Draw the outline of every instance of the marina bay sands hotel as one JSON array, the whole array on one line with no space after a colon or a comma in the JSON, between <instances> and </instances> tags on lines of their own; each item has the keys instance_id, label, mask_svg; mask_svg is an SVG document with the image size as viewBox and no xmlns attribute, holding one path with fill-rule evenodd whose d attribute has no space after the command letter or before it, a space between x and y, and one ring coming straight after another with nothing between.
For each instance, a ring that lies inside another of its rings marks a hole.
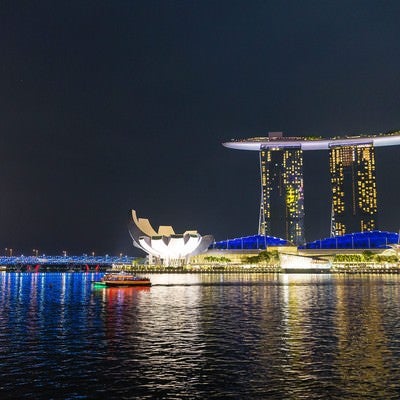
<instances>
[{"instance_id":1,"label":"marina bay sands hotel","mask_svg":"<svg viewBox=\"0 0 400 400\"><path fill-rule=\"evenodd\" d=\"M303 151L322 150L329 150L330 175L332 195L331 236L338 236L348 233L370 231L377 229L377 199L375 153L375 147L400 145L400 131L376 135L336 137L328 139L319 137L284 137L281 132L270 132L268 137L257 137L245 139L233 140L222 145L232 149L258 151L260 160L261 188L261 198L259 224L259 234L282 237L297 245L304 243L304 201L303 178Z\"/></svg>"}]
</instances>

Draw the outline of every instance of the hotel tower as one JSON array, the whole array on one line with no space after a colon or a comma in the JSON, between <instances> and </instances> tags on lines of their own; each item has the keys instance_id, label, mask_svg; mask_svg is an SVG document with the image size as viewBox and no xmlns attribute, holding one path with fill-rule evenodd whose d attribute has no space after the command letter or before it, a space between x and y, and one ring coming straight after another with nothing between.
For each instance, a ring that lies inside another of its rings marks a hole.
<instances>
[{"instance_id":1,"label":"hotel tower","mask_svg":"<svg viewBox=\"0 0 400 400\"><path fill-rule=\"evenodd\" d=\"M331 236L338 236L348 233L370 231L377 228L376 220L377 212L377 197L375 163L375 153L373 143L366 143L352 146L331 145L329 151L331 180L332 188L332 207Z\"/></svg>"},{"instance_id":2,"label":"hotel tower","mask_svg":"<svg viewBox=\"0 0 400 400\"><path fill-rule=\"evenodd\" d=\"M261 146L260 151L261 195L259 225L258 234L263 235L276 236L284 238L295 244L300 244L304 243L304 208L303 185L303 166L302 151L300 146L294 144L292 147L271 146L265 145ZM278 137L276 133L270 133L270 137L274 137Z\"/></svg>"}]
</instances>

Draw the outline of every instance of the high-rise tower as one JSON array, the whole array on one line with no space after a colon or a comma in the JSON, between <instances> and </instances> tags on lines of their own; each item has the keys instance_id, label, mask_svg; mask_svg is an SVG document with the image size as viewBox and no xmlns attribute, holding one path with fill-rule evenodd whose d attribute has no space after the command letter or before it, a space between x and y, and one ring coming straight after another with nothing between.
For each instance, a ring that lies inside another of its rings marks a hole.
<instances>
[{"instance_id":1,"label":"high-rise tower","mask_svg":"<svg viewBox=\"0 0 400 400\"><path fill-rule=\"evenodd\" d=\"M346 233L369 231L376 229L377 203L376 177L375 170L375 155L373 143L367 143L348 146L342 145L331 145L329 153L330 157L330 168L332 188L332 211L331 236L342 235Z\"/></svg>"},{"instance_id":2,"label":"high-rise tower","mask_svg":"<svg viewBox=\"0 0 400 400\"><path fill-rule=\"evenodd\" d=\"M259 234L266 235L272 235L285 238L295 244L300 244L304 243L304 207L303 184L303 170L302 152L301 147L294 144L293 147L265 146L261 146L260 151L261 193L260 218L259 221Z\"/></svg>"}]
</instances>

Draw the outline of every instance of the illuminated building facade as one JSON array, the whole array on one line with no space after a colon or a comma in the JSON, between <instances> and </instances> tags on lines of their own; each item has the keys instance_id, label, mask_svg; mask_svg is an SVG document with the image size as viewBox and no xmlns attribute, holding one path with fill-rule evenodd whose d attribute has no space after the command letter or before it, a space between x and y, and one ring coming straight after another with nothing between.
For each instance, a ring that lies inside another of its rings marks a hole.
<instances>
[{"instance_id":1,"label":"illuminated building facade","mask_svg":"<svg viewBox=\"0 0 400 400\"><path fill-rule=\"evenodd\" d=\"M133 245L147 253L149 258L149 264L159 264L176 267L186 264L190 257L205 252L214 240L212 235L201 236L197 231L193 230L187 231L182 234L176 234L171 226L159 226L158 231L153 228L147 218L138 218L135 210L131 210L132 219L129 225L129 232L133 241Z\"/></svg>"},{"instance_id":2,"label":"illuminated building facade","mask_svg":"<svg viewBox=\"0 0 400 400\"><path fill-rule=\"evenodd\" d=\"M330 160L330 167L332 190L332 210L331 233L332 236L344 235L345 233L371 231L376 229L377 205L377 198L375 164L375 155L373 143L366 143L353 146L340 146L332 145L329 152Z\"/></svg>"},{"instance_id":3,"label":"illuminated building facade","mask_svg":"<svg viewBox=\"0 0 400 400\"><path fill-rule=\"evenodd\" d=\"M376 177L375 172L375 147L400 145L400 130L383 134L350 136L327 138L311 136L307 137L283 137L282 132L272 132L267 136L242 139L236 139L223 143L225 147L239 150L258 151L260 155L261 183L261 200L259 224L259 234L280 236L296 244L304 244L304 202L302 169L303 165L302 151L329 150L332 193L331 235L336 236L354 232L366 232L376 229L377 205Z\"/></svg>"},{"instance_id":4,"label":"illuminated building facade","mask_svg":"<svg viewBox=\"0 0 400 400\"><path fill-rule=\"evenodd\" d=\"M286 147L280 147L262 146L260 150L261 194L261 199L259 225L259 235L271 235L282 237L291 242L298 245L304 243L304 218L303 171L302 151L300 146Z\"/></svg>"}]
</instances>

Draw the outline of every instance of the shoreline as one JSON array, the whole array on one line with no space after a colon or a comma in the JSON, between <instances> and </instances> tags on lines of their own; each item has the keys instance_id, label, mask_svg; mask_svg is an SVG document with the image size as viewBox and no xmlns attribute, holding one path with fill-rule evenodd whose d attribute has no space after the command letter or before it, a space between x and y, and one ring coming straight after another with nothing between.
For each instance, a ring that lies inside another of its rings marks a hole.
<instances>
[{"instance_id":1,"label":"shoreline","mask_svg":"<svg viewBox=\"0 0 400 400\"><path fill-rule=\"evenodd\" d=\"M289 269L291 270L274 269L252 268L253 269L241 268L219 269L203 269L199 270L181 269L164 269L144 268L142 269L124 269L123 271L142 274L152 274L156 273L163 274L230 274L234 273L247 274L332 274L334 275L339 274L343 275L344 274L393 274L395 275L400 274L400 268L393 269L379 268L370 269L366 268L336 269L337 268L329 269ZM111 272L118 272L123 269L111 269L107 271Z\"/></svg>"},{"instance_id":2,"label":"shoreline","mask_svg":"<svg viewBox=\"0 0 400 400\"><path fill-rule=\"evenodd\" d=\"M47 272L70 273L80 272L83 273L99 273L112 272L116 273L122 271L141 274L227 274L235 273L246 274L332 274L400 274L400 265L395 264L387 265L384 264L380 265L366 266L365 263L358 264L353 263L350 265L334 265L330 268L317 268L299 269L295 268L287 269L282 269L279 265L261 266L228 266L210 265L196 266L174 267L148 266L114 265L103 266L100 268L83 268L80 266L73 267L69 266L49 266L43 265L36 269L31 269L24 266L10 266L1 270L0 272L11 272L42 273Z\"/></svg>"}]
</instances>

